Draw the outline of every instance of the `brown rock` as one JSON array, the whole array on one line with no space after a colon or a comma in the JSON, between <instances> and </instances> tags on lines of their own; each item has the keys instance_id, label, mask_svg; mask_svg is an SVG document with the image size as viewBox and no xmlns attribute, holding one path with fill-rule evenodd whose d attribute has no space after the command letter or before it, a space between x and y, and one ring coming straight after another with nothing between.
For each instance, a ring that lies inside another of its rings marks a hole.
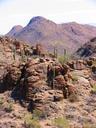
<instances>
[{"instance_id":1,"label":"brown rock","mask_svg":"<svg viewBox=\"0 0 96 128\"><path fill-rule=\"evenodd\" d=\"M64 77L61 75L59 75L55 77L54 88L59 89L61 90L63 87L65 83Z\"/></svg>"},{"instance_id":2,"label":"brown rock","mask_svg":"<svg viewBox=\"0 0 96 128\"><path fill-rule=\"evenodd\" d=\"M77 90L75 86L71 84L68 84L67 82L67 86L69 95L73 94L77 94Z\"/></svg>"},{"instance_id":3,"label":"brown rock","mask_svg":"<svg viewBox=\"0 0 96 128\"><path fill-rule=\"evenodd\" d=\"M21 73L20 67L17 65L19 64L15 65L14 64L7 67L7 72L4 76L3 79L3 83L5 87L5 89L10 89L14 87L15 86L16 86L18 80L20 79Z\"/></svg>"},{"instance_id":4,"label":"brown rock","mask_svg":"<svg viewBox=\"0 0 96 128\"><path fill-rule=\"evenodd\" d=\"M42 44L38 44L37 43L36 48L33 49L33 54L36 55L45 56L46 54L46 52L43 47Z\"/></svg>"},{"instance_id":5,"label":"brown rock","mask_svg":"<svg viewBox=\"0 0 96 128\"><path fill-rule=\"evenodd\" d=\"M77 70L83 70L85 67L84 61L82 60L76 60L78 61L74 61L74 69Z\"/></svg>"},{"instance_id":6,"label":"brown rock","mask_svg":"<svg viewBox=\"0 0 96 128\"><path fill-rule=\"evenodd\" d=\"M92 71L95 75L96 73L96 66L94 64L92 67Z\"/></svg>"}]
</instances>

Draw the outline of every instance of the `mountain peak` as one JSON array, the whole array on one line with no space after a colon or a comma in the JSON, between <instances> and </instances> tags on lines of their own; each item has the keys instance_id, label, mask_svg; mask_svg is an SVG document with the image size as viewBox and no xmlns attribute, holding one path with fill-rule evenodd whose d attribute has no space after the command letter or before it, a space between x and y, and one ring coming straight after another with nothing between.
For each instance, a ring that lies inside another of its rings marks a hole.
<instances>
[{"instance_id":1,"label":"mountain peak","mask_svg":"<svg viewBox=\"0 0 96 128\"><path fill-rule=\"evenodd\" d=\"M11 29L14 29L19 30L23 28L21 25L16 25Z\"/></svg>"},{"instance_id":2,"label":"mountain peak","mask_svg":"<svg viewBox=\"0 0 96 128\"><path fill-rule=\"evenodd\" d=\"M49 20L41 16L38 16L34 17L29 21L28 26L34 23L38 23L42 22L49 21Z\"/></svg>"},{"instance_id":3,"label":"mountain peak","mask_svg":"<svg viewBox=\"0 0 96 128\"><path fill-rule=\"evenodd\" d=\"M12 37L14 36L24 28L20 25L16 25L5 35Z\"/></svg>"}]
</instances>

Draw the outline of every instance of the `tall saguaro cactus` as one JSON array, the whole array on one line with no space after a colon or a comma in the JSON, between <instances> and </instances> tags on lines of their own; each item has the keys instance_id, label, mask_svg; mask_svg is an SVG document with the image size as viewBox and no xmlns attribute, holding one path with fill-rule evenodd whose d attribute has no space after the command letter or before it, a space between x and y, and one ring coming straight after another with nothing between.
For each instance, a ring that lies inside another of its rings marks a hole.
<instances>
[{"instance_id":1,"label":"tall saguaro cactus","mask_svg":"<svg viewBox=\"0 0 96 128\"><path fill-rule=\"evenodd\" d=\"M58 49L57 51L56 47L54 47L54 57L56 57L57 59L58 53Z\"/></svg>"},{"instance_id":2,"label":"tall saguaro cactus","mask_svg":"<svg viewBox=\"0 0 96 128\"><path fill-rule=\"evenodd\" d=\"M25 59L25 51L23 46L21 49L20 47L21 59L23 62Z\"/></svg>"},{"instance_id":3,"label":"tall saguaro cactus","mask_svg":"<svg viewBox=\"0 0 96 128\"><path fill-rule=\"evenodd\" d=\"M56 48L56 59L58 56L58 50Z\"/></svg>"},{"instance_id":4,"label":"tall saguaro cactus","mask_svg":"<svg viewBox=\"0 0 96 128\"><path fill-rule=\"evenodd\" d=\"M54 56L55 58L56 51L55 46L54 49Z\"/></svg>"},{"instance_id":5,"label":"tall saguaro cactus","mask_svg":"<svg viewBox=\"0 0 96 128\"><path fill-rule=\"evenodd\" d=\"M63 61L67 61L65 60L67 59L66 56L67 58L66 53L67 55L66 49L63 49L64 58ZM64 63L65 62L63 62L63 63Z\"/></svg>"},{"instance_id":6,"label":"tall saguaro cactus","mask_svg":"<svg viewBox=\"0 0 96 128\"><path fill-rule=\"evenodd\" d=\"M16 47L14 46L12 47L13 53L13 59L16 60Z\"/></svg>"},{"instance_id":7,"label":"tall saguaro cactus","mask_svg":"<svg viewBox=\"0 0 96 128\"><path fill-rule=\"evenodd\" d=\"M66 49L64 49L64 52L63 50L64 53L64 57L66 54Z\"/></svg>"}]
</instances>

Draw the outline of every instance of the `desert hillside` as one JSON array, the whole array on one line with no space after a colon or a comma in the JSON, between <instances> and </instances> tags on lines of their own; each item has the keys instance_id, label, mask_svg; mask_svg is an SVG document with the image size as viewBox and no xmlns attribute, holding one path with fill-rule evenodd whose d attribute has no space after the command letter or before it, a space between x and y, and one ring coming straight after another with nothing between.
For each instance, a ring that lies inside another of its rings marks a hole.
<instances>
[{"instance_id":1,"label":"desert hillside","mask_svg":"<svg viewBox=\"0 0 96 128\"><path fill-rule=\"evenodd\" d=\"M79 48L75 54L76 55L79 57L86 58L91 57L93 57L91 56L96 57L96 37L94 38L93 38L86 43L81 47Z\"/></svg>"},{"instance_id":2,"label":"desert hillside","mask_svg":"<svg viewBox=\"0 0 96 128\"><path fill-rule=\"evenodd\" d=\"M96 27L95 27L88 25L82 25L75 22L66 23L62 24L57 24L49 20L39 16L37 17L33 17L28 24L24 27L23 28L19 26L18 28L18 26L14 28L14 26L7 34L7 36L11 37L24 41L31 43L33 45L37 44L38 43L42 43L49 51L53 51L53 49L55 46L58 50L58 53L63 53L63 50L66 49L68 53L69 54L73 53L85 43L90 39L95 37L96 35Z\"/></svg>"},{"instance_id":3,"label":"desert hillside","mask_svg":"<svg viewBox=\"0 0 96 128\"><path fill-rule=\"evenodd\" d=\"M7 37L0 37L0 128L95 128L96 126L96 56L90 56L85 59L79 59L67 58L66 53L59 59L55 51L53 54L49 54L41 44L36 44L35 46L29 45L25 42L14 39ZM35 18L34 20L35 23ZM30 27L30 22L29 25Z\"/></svg>"}]
</instances>

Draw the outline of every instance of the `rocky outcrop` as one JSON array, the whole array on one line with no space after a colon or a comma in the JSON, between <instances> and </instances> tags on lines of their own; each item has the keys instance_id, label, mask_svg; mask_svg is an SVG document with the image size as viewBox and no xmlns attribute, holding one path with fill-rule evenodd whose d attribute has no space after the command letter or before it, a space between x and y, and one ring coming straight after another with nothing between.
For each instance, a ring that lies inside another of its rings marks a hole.
<instances>
[{"instance_id":1,"label":"rocky outcrop","mask_svg":"<svg viewBox=\"0 0 96 128\"><path fill-rule=\"evenodd\" d=\"M2 84L1 85L2 91L8 90L12 90L17 84L21 76L21 74L20 65L18 64L12 64L10 65L6 67L5 66L5 71L2 75Z\"/></svg>"},{"instance_id":2,"label":"rocky outcrop","mask_svg":"<svg viewBox=\"0 0 96 128\"><path fill-rule=\"evenodd\" d=\"M95 57L96 57L96 37L94 38L93 38L86 43L80 48L79 48L75 54L77 56L82 58Z\"/></svg>"},{"instance_id":3,"label":"rocky outcrop","mask_svg":"<svg viewBox=\"0 0 96 128\"><path fill-rule=\"evenodd\" d=\"M47 83L46 82L47 67L46 63L39 63L39 62L38 58L37 60L32 59L34 60L32 60L28 62L27 61L26 68L26 73L25 78L27 83L26 87L27 89L26 96L27 94L26 98L29 100L32 100L35 95L34 93L38 92L38 91L42 90L43 86L46 86Z\"/></svg>"},{"instance_id":4,"label":"rocky outcrop","mask_svg":"<svg viewBox=\"0 0 96 128\"><path fill-rule=\"evenodd\" d=\"M44 56L47 54L47 53L44 48L41 44L36 44L36 47L33 48L33 55Z\"/></svg>"},{"instance_id":5,"label":"rocky outcrop","mask_svg":"<svg viewBox=\"0 0 96 128\"><path fill-rule=\"evenodd\" d=\"M73 60L67 63L69 66L71 68L75 70L83 70L86 66L86 64L84 60L79 60L81 59L77 60Z\"/></svg>"}]
</instances>

